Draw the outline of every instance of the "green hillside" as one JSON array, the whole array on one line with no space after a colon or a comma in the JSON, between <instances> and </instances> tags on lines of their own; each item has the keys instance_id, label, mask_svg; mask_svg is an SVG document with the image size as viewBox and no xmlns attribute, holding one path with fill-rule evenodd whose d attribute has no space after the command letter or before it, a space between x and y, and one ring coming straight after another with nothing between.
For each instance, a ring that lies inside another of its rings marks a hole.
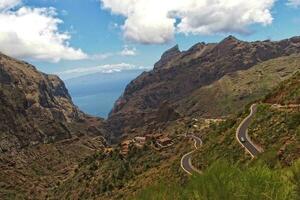
<instances>
[{"instance_id":1,"label":"green hillside","mask_svg":"<svg viewBox=\"0 0 300 200\"><path fill-rule=\"evenodd\" d=\"M291 78L281 83L279 87L277 87L275 91L267 96L265 101L270 103L285 104L300 104L300 86L299 88L300 82L300 72L298 72Z\"/></svg>"},{"instance_id":2,"label":"green hillside","mask_svg":"<svg viewBox=\"0 0 300 200\"><path fill-rule=\"evenodd\" d=\"M161 183L154 186L150 187L139 193L136 199L241 199L300 199L300 130L300 107L277 107L269 104L270 99L277 99L276 103L284 103L288 102L295 103L294 100L300 97L296 95L300 88L299 79L299 72L291 78L284 82L265 98L267 103L260 103L258 110L250 127L249 132L249 136L265 151L258 158L251 160L249 155L245 153L243 149L235 139L235 130L242 119L247 115L246 111L236 120L227 120L218 125L212 125L202 136L204 139L204 144L202 148L195 153L192 161L195 166L203 171L203 175L198 175L188 180L187 184L183 185ZM289 91L286 87L292 88Z\"/></svg>"},{"instance_id":3,"label":"green hillside","mask_svg":"<svg viewBox=\"0 0 300 200\"><path fill-rule=\"evenodd\" d=\"M261 99L261 97L268 94L275 89L278 84L292 76L294 72L300 70L300 55L291 55L293 56L282 57L263 62L247 70L243 70L227 75L210 85L200 88L190 95L189 95L177 104L178 110L190 116L202 116L211 117L226 116L243 110L245 105L256 100ZM300 95L299 90L297 92L293 92L293 94L299 98ZM293 89L286 85L287 91Z\"/></svg>"},{"instance_id":4,"label":"green hillside","mask_svg":"<svg viewBox=\"0 0 300 200\"><path fill-rule=\"evenodd\" d=\"M299 156L300 148L300 111L297 109L279 110L268 104L263 104L258 106L258 111L249 130L249 134L251 138L265 150L257 159L251 160L249 155L245 153L235 139L235 131L238 123L231 121L224 122L220 125L212 126L209 133L204 136L204 145L194 156L192 162L198 169L202 169L204 173L189 180L187 184L182 186L178 185L169 185L158 190L156 186L141 192L137 199L149 199L143 194L152 193L155 199L173 199L174 195L180 199L283 199L299 199L300 191L300 154ZM172 195L172 191L177 191L178 193ZM225 129L231 126L232 128Z\"/></svg>"},{"instance_id":5,"label":"green hillside","mask_svg":"<svg viewBox=\"0 0 300 200\"><path fill-rule=\"evenodd\" d=\"M230 164L224 161L217 161L206 170L204 174L192 177L187 184L182 187L178 185L166 182L161 183L141 191L134 199L139 200L154 200L158 199L169 200L225 200L265 200L269 199L276 200L294 200L299 199L299 185L300 161L296 162L293 166L285 169L275 170L270 169L268 166L261 164L256 164L250 167L246 168Z\"/></svg>"},{"instance_id":6,"label":"green hillside","mask_svg":"<svg viewBox=\"0 0 300 200\"><path fill-rule=\"evenodd\" d=\"M180 162L183 155L193 149L193 141L185 138L183 134L187 131L187 127L193 122L192 118L185 118L166 124L166 129L162 132L173 139L174 145L166 149L158 150L154 149L152 144L148 143L143 149L132 148L128 156L122 156L119 152L121 146L116 146L110 154L98 152L88 157L73 169L72 175L50 189L48 198L71 199L279 199L295 199L299 198L300 157L299 153L299 110L295 108L280 108L272 106L270 99L274 99L278 94L283 99L294 97L293 93L299 89L300 85L298 79L299 74L295 74L292 78L284 81L278 88L274 88L272 93L266 96L263 92L253 99L259 99L264 103L259 103L258 110L250 127L249 136L265 151L257 158L252 160L236 140L235 133L238 126L249 112L250 102L244 111L239 114L226 119L218 120L212 120L209 124L206 119L200 118L194 124L199 125L188 130L203 139L203 146L193 153L192 164L204 173L194 177L190 177L181 169ZM292 71L279 72L285 74L292 75ZM289 90L285 89L285 84L295 89ZM240 73L250 73L248 70ZM277 105L283 102L276 101ZM292 99L290 102L296 103Z\"/></svg>"}]
</instances>

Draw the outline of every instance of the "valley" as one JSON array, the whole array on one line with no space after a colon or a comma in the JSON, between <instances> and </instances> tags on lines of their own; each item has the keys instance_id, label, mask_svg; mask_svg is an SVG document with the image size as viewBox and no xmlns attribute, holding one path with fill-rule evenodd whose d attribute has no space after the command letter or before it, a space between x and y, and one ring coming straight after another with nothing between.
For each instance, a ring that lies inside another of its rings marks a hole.
<instances>
[{"instance_id":1,"label":"valley","mask_svg":"<svg viewBox=\"0 0 300 200\"><path fill-rule=\"evenodd\" d=\"M0 168L0 199L7 199L95 199L265 199L264 195L272 199L299 199L300 105L300 38L296 37L276 42L268 41L245 42L230 36L218 43L208 44L200 43L183 52L176 46L163 54L161 60L155 64L153 70L142 74L128 84L123 95L117 101L107 120L87 115L74 105L66 87L58 77L41 73L31 64L0 54L0 107L1 113ZM251 193L245 193L251 189Z\"/></svg>"},{"instance_id":2,"label":"valley","mask_svg":"<svg viewBox=\"0 0 300 200\"><path fill-rule=\"evenodd\" d=\"M149 0L0 0L0 200L300 200L300 7L300 0Z\"/></svg>"}]
</instances>

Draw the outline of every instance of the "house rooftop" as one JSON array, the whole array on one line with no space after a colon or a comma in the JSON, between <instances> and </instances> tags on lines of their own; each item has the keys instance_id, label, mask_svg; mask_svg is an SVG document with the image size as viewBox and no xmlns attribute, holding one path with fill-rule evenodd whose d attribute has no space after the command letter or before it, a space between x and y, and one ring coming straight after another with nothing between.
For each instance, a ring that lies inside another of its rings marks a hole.
<instances>
[{"instance_id":1,"label":"house rooftop","mask_svg":"<svg viewBox=\"0 0 300 200\"><path fill-rule=\"evenodd\" d=\"M165 143L165 142L169 142L172 140L168 137L166 137L158 139L158 142Z\"/></svg>"},{"instance_id":2,"label":"house rooftop","mask_svg":"<svg viewBox=\"0 0 300 200\"><path fill-rule=\"evenodd\" d=\"M132 143L132 140L124 140L126 141L122 141L121 144L122 146L129 145Z\"/></svg>"}]
</instances>

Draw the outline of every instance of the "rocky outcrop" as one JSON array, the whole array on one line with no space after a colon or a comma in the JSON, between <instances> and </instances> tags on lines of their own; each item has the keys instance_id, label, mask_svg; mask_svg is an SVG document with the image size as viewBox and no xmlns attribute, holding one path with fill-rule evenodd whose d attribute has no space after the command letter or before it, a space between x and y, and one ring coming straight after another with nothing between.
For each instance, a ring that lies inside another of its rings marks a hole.
<instances>
[{"instance_id":1,"label":"rocky outcrop","mask_svg":"<svg viewBox=\"0 0 300 200\"><path fill-rule=\"evenodd\" d=\"M162 102L168 102L169 106L174 107L174 105L186 96L190 95L197 89L210 84L227 74L241 70L248 69L258 63L275 58L289 55L300 52L300 44L299 37L296 37L276 42L268 41L247 42L239 40L232 36L229 36L217 44L211 44L199 43L187 51L183 52L179 52L178 45L164 53L160 61L156 63L153 71L145 72L135 79L127 86L123 95L117 101L108 119L109 126L117 136L127 132L129 130L144 125L144 122L150 123L152 121L149 113L156 112Z\"/></svg>"},{"instance_id":2,"label":"rocky outcrop","mask_svg":"<svg viewBox=\"0 0 300 200\"><path fill-rule=\"evenodd\" d=\"M27 63L19 61L4 55L0 53L0 145L0 152L4 152L23 148L27 146L35 145L41 143L48 143L77 136L88 134L101 135L107 132L102 128L104 124L103 120L88 116L83 113L73 104L70 96L63 82L57 76L44 74L36 70L35 67Z\"/></svg>"},{"instance_id":3,"label":"rocky outcrop","mask_svg":"<svg viewBox=\"0 0 300 200\"><path fill-rule=\"evenodd\" d=\"M177 45L168 50L162 55L160 60L154 65L154 70L158 70L163 68L165 69L169 68L176 59L181 56L181 51L180 53L179 46Z\"/></svg>"}]
</instances>

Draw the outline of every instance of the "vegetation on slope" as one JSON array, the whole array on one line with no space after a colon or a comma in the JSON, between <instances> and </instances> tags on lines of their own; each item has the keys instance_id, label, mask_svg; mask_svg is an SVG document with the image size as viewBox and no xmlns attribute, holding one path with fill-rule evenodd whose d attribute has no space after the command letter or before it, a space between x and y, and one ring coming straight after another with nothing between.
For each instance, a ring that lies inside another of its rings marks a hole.
<instances>
[{"instance_id":1,"label":"vegetation on slope","mask_svg":"<svg viewBox=\"0 0 300 200\"><path fill-rule=\"evenodd\" d=\"M202 170L204 174L189 179L180 166L180 158L192 146L181 139L183 133L191 122L184 121L170 125L168 132L178 136L173 147L159 152L147 146L143 149L133 149L125 159L116 152L106 156L100 154L87 158L77 169L74 175L54 190L54 195L63 198L80 198L91 199L95 198L106 199L134 198L141 199L280 199L295 199L299 198L300 157L299 153L299 132L300 118L298 109L277 109L268 104L262 103L258 106L258 111L251 125L249 132L250 137L265 150L257 159L252 160L236 140L235 133L238 125L248 114L250 105L238 116L210 124L210 126L203 128L204 121L193 122L199 125L188 131L203 138L203 146L194 153L192 161L193 165ZM131 197L137 193L137 197ZM274 93L280 91L276 89ZM293 76L290 81L294 80Z\"/></svg>"},{"instance_id":2,"label":"vegetation on slope","mask_svg":"<svg viewBox=\"0 0 300 200\"><path fill-rule=\"evenodd\" d=\"M178 110L191 116L200 116L213 117L226 116L230 114L234 114L243 110L245 105L260 99L271 92L283 81L290 78L295 72L300 70L300 56L296 54L290 56L273 59L256 65L247 70L242 70L226 75L208 86L201 87L185 98L178 103ZM286 89L283 91L290 92L293 96L289 97L294 99L295 103L297 97L300 102L300 94L299 87L292 88L291 85L295 85L295 82L300 82L300 76L299 74L289 86L284 81L278 90Z\"/></svg>"},{"instance_id":3,"label":"vegetation on slope","mask_svg":"<svg viewBox=\"0 0 300 200\"><path fill-rule=\"evenodd\" d=\"M238 124L234 120L227 120L217 125L212 125L203 136L204 138L204 146L195 153L192 162L197 168L202 169L203 174L194 177L185 184L181 185L167 182L149 187L139 193L135 198L138 199L199 199L203 200L208 199L275 199L279 200L288 199L295 200L300 198L300 157L299 152L300 142L299 135L300 120L299 111L284 111L272 110L270 105L263 104L258 107L258 112L251 126L249 133L252 138L262 146L265 151L256 160L251 160L250 157L238 143L235 138L235 131ZM241 120L245 115L243 113Z\"/></svg>"},{"instance_id":4,"label":"vegetation on slope","mask_svg":"<svg viewBox=\"0 0 300 200\"><path fill-rule=\"evenodd\" d=\"M47 199L47 195L51 189L57 187L69 177L73 176L75 168L79 165L77 164L89 155L93 155L95 151L103 151L104 147L102 138L93 138L85 136L84 137L67 140L50 144L41 144L23 149L16 155L12 155L5 153L0 154L0 167L1 171L0 176L0 199L29 199Z\"/></svg>"},{"instance_id":5,"label":"vegetation on slope","mask_svg":"<svg viewBox=\"0 0 300 200\"><path fill-rule=\"evenodd\" d=\"M190 101L181 103L182 100L190 97L202 87L208 86L225 76L230 75L240 70L246 70L251 68L259 63L281 57L287 56L299 53L299 48L300 38L296 37L276 42L266 41L247 42L239 40L230 35L218 44L199 44L189 50L182 52L175 51L175 57L171 50L171 57L168 56L170 52L164 55L160 63L162 68L156 69L142 74L130 83L126 88L123 94L116 103L107 121L109 126L114 132L116 136L128 133L127 131L136 128L143 127L146 123L136 123L141 119L150 123L156 121L148 114L158 109L162 102L166 101L170 104L183 105L182 113L187 115L196 114L200 116L210 116L213 114L218 117L223 112L218 112L214 107L220 107L221 111L225 111L229 114L230 109L226 108L226 104L218 101L218 96L214 99L218 91L199 96L208 100L204 102L209 109L202 108L205 104L199 103L195 110L193 105L202 100L199 98L194 98ZM286 61L273 63L274 68L280 70L275 73L277 74L291 62L295 64L299 63L299 54L293 57L287 58ZM253 80L257 88L265 80L264 77L269 77L267 72L260 74L258 72ZM233 99L237 102L233 108L240 107L247 104L239 100L240 95ZM284 76L275 76L274 81L268 83L273 85L280 82ZM251 97L251 91L248 91L246 86L246 95L242 94L241 98ZM228 101L226 93L223 100L230 102L230 93L228 93ZM290 69L291 73L296 69ZM176 55L180 53L182 57ZM240 86L237 82L235 86ZM269 68L270 72L273 69ZM173 59L179 57L180 59Z\"/></svg>"},{"instance_id":6,"label":"vegetation on slope","mask_svg":"<svg viewBox=\"0 0 300 200\"><path fill-rule=\"evenodd\" d=\"M284 105L285 104L300 104L300 72L298 72L291 78L281 83L279 87L272 93L271 93L267 96L265 101L269 103L275 103Z\"/></svg>"},{"instance_id":7,"label":"vegetation on slope","mask_svg":"<svg viewBox=\"0 0 300 200\"><path fill-rule=\"evenodd\" d=\"M218 125L213 125L205 131L202 130L204 142L203 147L194 154L193 160L193 164L203 171L203 174L192 178L184 187L175 183L155 185L144 190L137 196L137 199L242 199L300 199L300 131L300 111L299 107L282 107L265 103L261 103L250 127L249 134L252 139L265 150L257 159L252 160L246 157L244 150L235 139L235 132L238 125L247 114L245 111L237 120L232 120L228 119ZM299 72L276 89L265 99L276 99L276 103L281 104L295 103L299 97L297 93L300 87L299 80Z\"/></svg>"},{"instance_id":8,"label":"vegetation on slope","mask_svg":"<svg viewBox=\"0 0 300 200\"><path fill-rule=\"evenodd\" d=\"M87 156L91 155L96 151L102 151L104 147L103 136L109 133L105 128L104 120L84 114L74 105L66 87L62 80L58 77L54 75L48 75L38 71L35 67L25 62L14 59L0 53L0 199L45 199L49 190L62 182L73 173L73 170L81 159Z\"/></svg>"},{"instance_id":9,"label":"vegetation on slope","mask_svg":"<svg viewBox=\"0 0 300 200\"><path fill-rule=\"evenodd\" d=\"M198 123L200 128L194 128L194 133L203 138L204 144L193 156L193 164L205 173L190 180L180 166L180 160L182 155L190 150L191 144L182 139L188 123L166 124L175 138L175 145L170 148L159 151L152 149L149 145L142 149L133 149L127 157L120 156L117 149L109 155L102 154L103 149L102 142L89 138L71 141L67 145L65 140L58 143L43 145L38 145L20 152L17 157L11 155L10 157L0 156L2 173L0 175L0 197L4 199L13 199L30 197L40 199L95 199L125 199L147 187L151 186L140 194L140 199L147 199L145 195L149 195L153 199L204 199L208 196L212 199L252 199L265 199L269 198L278 199L295 199L300 192L299 182L300 178L299 161L295 162L300 157L299 138L299 110L294 108L277 108L267 104L263 104L258 107L258 112L251 126L249 134L265 151L258 159L253 162L236 140L235 135L236 128L243 118L247 115L248 111L219 123L214 123L205 129L201 127L204 123L201 119ZM249 70L237 73L243 73L245 77L237 80L245 89L249 89L251 95L237 100L244 105L249 101L264 96L270 83L275 82L279 79L288 77L298 67L299 59L296 55L263 63L260 67L277 73L271 78L267 74L263 73L267 78L261 81L262 86L260 92L252 92L257 88L248 86L249 80L256 81L254 77L258 77L261 71ZM273 94L267 96L266 103L289 104L299 103L299 73L274 90ZM220 99L221 103L214 106L221 109L229 109L228 105L243 108L235 103L230 103L237 97L230 97L232 91L239 95L238 83L235 84L234 90L224 90L228 94ZM290 63L291 68L277 68L275 63ZM78 126L70 127L71 132L78 130L85 130L79 122ZM154 186L162 180L163 185ZM248 193L250 189L254 194ZM200 97L197 101L202 101Z\"/></svg>"},{"instance_id":10,"label":"vegetation on slope","mask_svg":"<svg viewBox=\"0 0 300 200\"><path fill-rule=\"evenodd\" d=\"M77 168L74 175L53 190L53 196L62 199L76 199L80 198L85 199L95 199L96 197L102 199L124 199L138 191L157 182L162 178L168 179L170 181L179 183L185 180L186 176L185 172L180 167L180 157L184 154L185 142L180 142L176 138L176 144L168 149L158 151L147 145L142 149L134 148L133 146L128 156L124 157L119 153L119 148L109 154L97 153L93 156L87 157Z\"/></svg>"},{"instance_id":11,"label":"vegetation on slope","mask_svg":"<svg viewBox=\"0 0 300 200\"><path fill-rule=\"evenodd\" d=\"M204 170L211 165L217 160L225 160L231 163L248 163L250 159L250 155L246 154L243 148L239 144L236 140L235 133L237 127L241 120L244 115L238 120L228 119L218 124L212 124L204 133L202 130L202 134L203 142L203 146L199 149L195 153L193 157L192 162L198 169Z\"/></svg>"},{"instance_id":12,"label":"vegetation on slope","mask_svg":"<svg viewBox=\"0 0 300 200\"><path fill-rule=\"evenodd\" d=\"M292 165L293 161L300 158L300 109L279 109L267 104L263 104L258 106L257 114L256 114L252 123L249 130L249 134L257 144L263 148L265 152L262 154L261 159L264 159L270 165L274 167L277 165L289 166Z\"/></svg>"},{"instance_id":13,"label":"vegetation on slope","mask_svg":"<svg viewBox=\"0 0 300 200\"><path fill-rule=\"evenodd\" d=\"M300 163L299 159L292 167L285 169L273 170L264 164L258 163L255 164L250 167L242 167L236 164L234 165L224 161L217 161L206 170L203 175L192 177L184 187L171 183L164 183L153 186L140 192L135 199L144 200L153 200L157 199L172 200L214 200L219 199L242 200L255 200L259 199L264 200L270 199L275 200L294 200L299 199L299 185Z\"/></svg>"}]
</instances>

